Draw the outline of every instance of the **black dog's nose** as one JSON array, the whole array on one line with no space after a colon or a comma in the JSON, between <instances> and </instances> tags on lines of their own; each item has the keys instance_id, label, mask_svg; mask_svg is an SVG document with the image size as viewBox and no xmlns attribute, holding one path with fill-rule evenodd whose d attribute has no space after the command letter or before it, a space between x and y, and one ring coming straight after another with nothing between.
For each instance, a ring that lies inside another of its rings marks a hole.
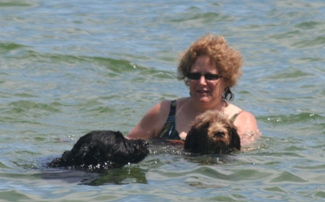
<instances>
[{"instance_id":1,"label":"black dog's nose","mask_svg":"<svg viewBox=\"0 0 325 202\"><path fill-rule=\"evenodd\" d=\"M221 138L225 136L225 133L223 132L217 132L213 135L216 137Z\"/></svg>"}]
</instances>

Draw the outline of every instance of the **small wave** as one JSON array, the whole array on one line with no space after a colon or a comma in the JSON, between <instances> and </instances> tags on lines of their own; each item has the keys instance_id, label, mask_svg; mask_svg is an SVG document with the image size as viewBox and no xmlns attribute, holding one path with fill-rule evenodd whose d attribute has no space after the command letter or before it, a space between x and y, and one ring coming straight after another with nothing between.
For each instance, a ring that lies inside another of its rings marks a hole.
<instances>
[{"instance_id":1,"label":"small wave","mask_svg":"<svg viewBox=\"0 0 325 202\"><path fill-rule=\"evenodd\" d=\"M296 25L295 27L298 28L306 30L316 29L314 28L322 27L323 25L323 23L314 21L310 21L308 22L303 22Z\"/></svg>"},{"instance_id":2,"label":"small wave","mask_svg":"<svg viewBox=\"0 0 325 202\"><path fill-rule=\"evenodd\" d=\"M47 104L43 103L36 102L32 101L22 100L20 101L15 101L8 104L9 108L7 112L5 113L9 114L13 114L19 116L26 115L24 116L31 117L29 116L38 117L43 116L48 113L52 113L54 112L57 113L61 111L56 105L58 104L56 103ZM46 112L48 112L47 113L43 113Z\"/></svg>"},{"instance_id":3,"label":"small wave","mask_svg":"<svg viewBox=\"0 0 325 202\"><path fill-rule=\"evenodd\" d=\"M21 45L23 44L11 43L6 43L0 42L0 54L5 55L3 56L8 55L15 55L20 52L17 50L25 50L30 48L29 46Z\"/></svg>"},{"instance_id":4,"label":"small wave","mask_svg":"<svg viewBox=\"0 0 325 202\"><path fill-rule=\"evenodd\" d=\"M193 27L200 26L203 24L207 24L219 22L230 21L231 19L231 17L226 15L224 15L214 12L207 12L203 13L197 13L193 15L191 14L193 13L186 14L188 13L183 14L182 17L178 17L170 20L171 23L177 23L177 26L188 27Z\"/></svg>"},{"instance_id":5,"label":"small wave","mask_svg":"<svg viewBox=\"0 0 325 202\"><path fill-rule=\"evenodd\" d=\"M325 37L323 36L317 36L319 37L309 38L311 39L306 39L302 41L297 42L293 44L293 47L298 48L304 49L305 48L321 48L325 46Z\"/></svg>"},{"instance_id":6,"label":"small wave","mask_svg":"<svg viewBox=\"0 0 325 202\"><path fill-rule=\"evenodd\" d=\"M26 46L21 44L11 43L4 43L0 42L0 51L9 51L18 49L23 48L28 46Z\"/></svg>"},{"instance_id":7,"label":"small wave","mask_svg":"<svg viewBox=\"0 0 325 202\"><path fill-rule=\"evenodd\" d=\"M279 174L281 175L275 176L274 177L274 178L270 180L270 182L275 183L275 182L277 183L290 182L299 183L308 182L302 178L301 177L294 174L290 172L286 171L283 172Z\"/></svg>"},{"instance_id":8,"label":"small wave","mask_svg":"<svg viewBox=\"0 0 325 202\"><path fill-rule=\"evenodd\" d=\"M260 118L265 119L268 121L266 122L281 124L289 124L293 123L306 122L314 120L319 120L317 119L325 120L325 117L322 116L317 114L312 113L308 113L304 112L304 113L295 114L287 115L288 116L283 115L277 116L272 116L262 117Z\"/></svg>"},{"instance_id":9,"label":"small wave","mask_svg":"<svg viewBox=\"0 0 325 202\"><path fill-rule=\"evenodd\" d=\"M35 4L33 4L32 1L28 1L29 3L21 1L9 1L5 2L0 2L0 8L16 7L33 7L37 5Z\"/></svg>"}]
</instances>

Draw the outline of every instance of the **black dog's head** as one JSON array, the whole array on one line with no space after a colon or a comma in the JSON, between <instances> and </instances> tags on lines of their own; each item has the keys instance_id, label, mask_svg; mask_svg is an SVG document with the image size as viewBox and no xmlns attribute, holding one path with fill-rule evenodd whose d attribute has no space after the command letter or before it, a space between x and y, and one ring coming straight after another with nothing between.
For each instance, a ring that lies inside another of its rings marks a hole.
<instances>
[{"instance_id":1,"label":"black dog's head","mask_svg":"<svg viewBox=\"0 0 325 202\"><path fill-rule=\"evenodd\" d=\"M49 167L67 167L71 168L94 169L103 169L115 167L121 167L129 163L137 163L141 161L149 154L148 145L147 141L141 140L129 140L124 137L123 134L118 131L93 131L85 135L80 138L70 151L65 151L60 158L57 158L48 164Z\"/></svg>"},{"instance_id":2,"label":"black dog's head","mask_svg":"<svg viewBox=\"0 0 325 202\"><path fill-rule=\"evenodd\" d=\"M240 143L240 138L235 127L231 121L227 119L224 115L217 111L207 111L196 118L190 130L187 135L184 147L185 151L196 153L205 154L224 154L229 153L235 150L240 150L241 146Z\"/></svg>"}]
</instances>

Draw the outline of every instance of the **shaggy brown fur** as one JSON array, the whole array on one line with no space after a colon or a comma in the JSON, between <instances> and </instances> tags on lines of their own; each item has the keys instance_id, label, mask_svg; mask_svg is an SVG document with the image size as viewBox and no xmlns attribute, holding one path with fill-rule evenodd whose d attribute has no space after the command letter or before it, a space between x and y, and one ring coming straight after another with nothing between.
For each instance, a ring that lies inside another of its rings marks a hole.
<instances>
[{"instance_id":1,"label":"shaggy brown fur","mask_svg":"<svg viewBox=\"0 0 325 202\"><path fill-rule=\"evenodd\" d=\"M143 160L149 153L148 146L148 142L141 140L129 140L124 137L123 134L118 131L93 131L85 135L80 138L70 151L65 151L60 158L57 158L48 163L48 167L66 167L70 169L88 169L92 170L97 169L105 169L115 167L121 167L129 163L137 163Z\"/></svg>"},{"instance_id":2,"label":"shaggy brown fur","mask_svg":"<svg viewBox=\"0 0 325 202\"><path fill-rule=\"evenodd\" d=\"M240 150L240 138L235 127L231 121L224 115L217 111L213 110L209 110L196 118L190 130L187 135L184 147L185 151L188 151L193 153L208 154L216 153L217 154L225 153L229 153L235 150Z\"/></svg>"}]
</instances>

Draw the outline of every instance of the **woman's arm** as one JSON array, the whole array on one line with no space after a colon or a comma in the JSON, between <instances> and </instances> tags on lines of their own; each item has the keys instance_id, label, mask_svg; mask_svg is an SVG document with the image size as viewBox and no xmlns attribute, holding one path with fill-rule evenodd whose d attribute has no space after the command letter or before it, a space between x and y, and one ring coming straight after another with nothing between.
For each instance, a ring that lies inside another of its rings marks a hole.
<instances>
[{"instance_id":1,"label":"woman's arm","mask_svg":"<svg viewBox=\"0 0 325 202\"><path fill-rule=\"evenodd\" d=\"M169 113L170 107L170 101L166 100L161 102L160 102L151 108L143 117L140 121L130 132L126 137L126 138L131 139L151 139L157 137L166 121Z\"/></svg>"}]
</instances>

